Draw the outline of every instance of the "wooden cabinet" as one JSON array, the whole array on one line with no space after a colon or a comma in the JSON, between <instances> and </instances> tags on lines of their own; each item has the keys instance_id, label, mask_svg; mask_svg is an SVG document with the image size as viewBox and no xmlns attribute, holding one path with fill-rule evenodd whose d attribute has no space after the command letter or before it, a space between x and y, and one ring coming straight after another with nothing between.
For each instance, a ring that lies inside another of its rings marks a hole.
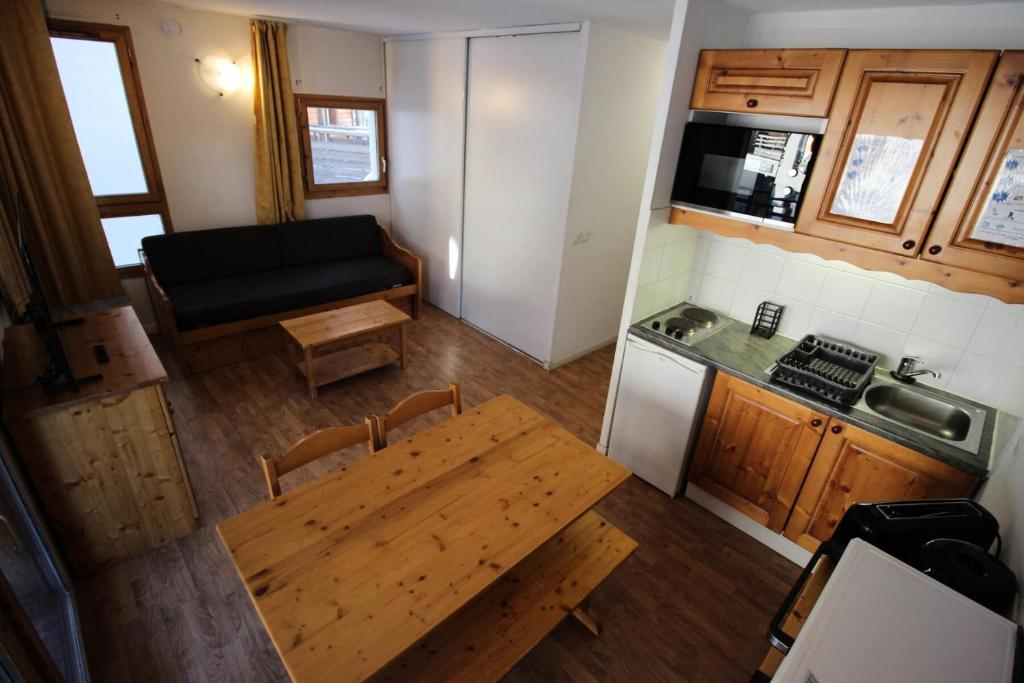
<instances>
[{"instance_id":1,"label":"wooden cabinet","mask_svg":"<svg viewBox=\"0 0 1024 683\"><path fill-rule=\"evenodd\" d=\"M724 373L719 373L711 395L690 473L690 481L774 531L782 531L826 424L828 418L808 408Z\"/></svg>"},{"instance_id":2,"label":"wooden cabinet","mask_svg":"<svg viewBox=\"0 0 1024 683\"><path fill-rule=\"evenodd\" d=\"M716 378L690 470L688 481L767 527L813 552L821 541L830 537L834 528L849 506L859 502L968 496L975 489L977 479L939 461L746 382L720 371Z\"/></svg>"},{"instance_id":3,"label":"wooden cabinet","mask_svg":"<svg viewBox=\"0 0 1024 683\"><path fill-rule=\"evenodd\" d=\"M821 542L831 537L833 530L848 508L855 503L893 500L961 497L970 495L977 484L977 479L943 463L859 428L833 418L818 449L785 529L785 536L813 552Z\"/></svg>"},{"instance_id":4,"label":"wooden cabinet","mask_svg":"<svg viewBox=\"0 0 1024 683\"><path fill-rule=\"evenodd\" d=\"M19 456L39 494L55 534L80 574L94 574L109 565L191 532L196 526L197 510L180 449L170 409L162 387L168 378L131 306L87 314L81 323L62 329L62 340L77 377L101 373L101 380L82 384L80 393L65 389L49 393L39 388L35 379L49 359L32 324L9 328L4 335L4 415ZM93 354L94 344L105 344L110 361L100 365Z\"/></svg>"},{"instance_id":5,"label":"wooden cabinet","mask_svg":"<svg viewBox=\"0 0 1024 683\"><path fill-rule=\"evenodd\" d=\"M836 241L911 256L917 254L936 211L997 58L994 51L858 50L848 52L833 104L832 110L796 225L797 232Z\"/></svg>"},{"instance_id":6,"label":"wooden cabinet","mask_svg":"<svg viewBox=\"0 0 1024 683\"><path fill-rule=\"evenodd\" d=\"M813 117L827 117L846 51L842 49L773 49L769 50L705 50L701 52L690 107L698 109L765 114L799 115Z\"/></svg>"},{"instance_id":7,"label":"wooden cabinet","mask_svg":"<svg viewBox=\"0 0 1024 683\"><path fill-rule=\"evenodd\" d=\"M1024 149L1024 51L1005 52L999 62L956 171L926 243L922 258L967 269L1020 281L1024 279L1024 248L972 239L971 235L995 188L997 178L1004 169L1008 151Z\"/></svg>"}]
</instances>

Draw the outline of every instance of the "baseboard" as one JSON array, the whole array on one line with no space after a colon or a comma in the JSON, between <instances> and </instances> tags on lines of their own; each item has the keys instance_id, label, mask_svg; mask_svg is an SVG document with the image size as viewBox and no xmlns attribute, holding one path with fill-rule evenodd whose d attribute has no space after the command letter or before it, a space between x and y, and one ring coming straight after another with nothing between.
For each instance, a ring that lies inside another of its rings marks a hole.
<instances>
[{"instance_id":1,"label":"baseboard","mask_svg":"<svg viewBox=\"0 0 1024 683\"><path fill-rule=\"evenodd\" d=\"M727 504L691 483L686 486L685 496L745 533L801 567L805 566L813 555L802 547L779 534L773 532Z\"/></svg>"},{"instance_id":2,"label":"baseboard","mask_svg":"<svg viewBox=\"0 0 1024 683\"><path fill-rule=\"evenodd\" d=\"M546 370L553 370L576 360L616 342L618 336L613 336L577 352L568 355L558 360L545 364Z\"/></svg>"}]
</instances>

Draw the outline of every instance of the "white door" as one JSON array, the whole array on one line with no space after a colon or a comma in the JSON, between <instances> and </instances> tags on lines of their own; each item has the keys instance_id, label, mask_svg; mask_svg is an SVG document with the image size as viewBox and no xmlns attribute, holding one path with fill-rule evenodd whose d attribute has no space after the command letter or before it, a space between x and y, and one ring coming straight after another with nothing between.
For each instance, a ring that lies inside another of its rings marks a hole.
<instances>
[{"instance_id":1,"label":"white door","mask_svg":"<svg viewBox=\"0 0 1024 683\"><path fill-rule=\"evenodd\" d=\"M466 38L395 41L386 43L389 173L392 229L398 242L424 260L425 299L457 318L460 314L461 278L460 265L463 203L463 164L465 124Z\"/></svg>"},{"instance_id":2,"label":"white door","mask_svg":"<svg viewBox=\"0 0 1024 683\"><path fill-rule=\"evenodd\" d=\"M471 38L469 48L464 211L462 318L542 362L550 361L554 316L573 165L582 70L582 41L579 32L514 36Z\"/></svg>"}]
</instances>

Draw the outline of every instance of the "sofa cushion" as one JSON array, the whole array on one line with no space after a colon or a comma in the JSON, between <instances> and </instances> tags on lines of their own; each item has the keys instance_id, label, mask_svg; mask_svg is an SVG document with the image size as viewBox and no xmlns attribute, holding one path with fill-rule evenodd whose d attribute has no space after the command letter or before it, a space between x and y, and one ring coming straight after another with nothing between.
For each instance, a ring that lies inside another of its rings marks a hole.
<instances>
[{"instance_id":1,"label":"sofa cushion","mask_svg":"<svg viewBox=\"0 0 1024 683\"><path fill-rule=\"evenodd\" d=\"M282 264L275 232L273 226L249 226L180 232L146 237L142 239L142 246L159 283L165 287L280 268Z\"/></svg>"},{"instance_id":2,"label":"sofa cushion","mask_svg":"<svg viewBox=\"0 0 1024 683\"><path fill-rule=\"evenodd\" d=\"M299 266L380 255L381 249L379 230L375 217L371 215L337 217L278 224L275 229L284 266Z\"/></svg>"},{"instance_id":3,"label":"sofa cushion","mask_svg":"<svg viewBox=\"0 0 1024 683\"><path fill-rule=\"evenodd\" d=\"M171 286L165 289L174 309L179 330L186 330L294 310L414 283L413 275L407 269L385 258L376 256L331 263L293 267Z\"/></svg>"}]
</instances>

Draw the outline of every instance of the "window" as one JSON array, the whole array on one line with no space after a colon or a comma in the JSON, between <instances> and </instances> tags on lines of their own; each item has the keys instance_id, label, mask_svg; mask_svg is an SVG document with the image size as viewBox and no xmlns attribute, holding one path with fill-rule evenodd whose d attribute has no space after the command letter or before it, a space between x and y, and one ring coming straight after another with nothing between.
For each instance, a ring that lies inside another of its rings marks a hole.
<instances>
[{"instance_id":1,"label":"window","mask_svg":"<svg viewBox=\"0 0 1024 683\"><path fill-rule=\"evenodd\" d=\"M305 190L307 198L316 198L387 193L386 138L384 100L299 94L296 98L302 147Z\"/></svg>"},{"instance_id":2,"label":"window","mask_svg":"<svg viewBox=\"0 0 1024 683\"><path fill-rule=\"evenodd\" d=\"M169 231L171 226L130 37L128 27L54 20L50 24L51 43L72 122L114 261L122 275L132 276L141 273L138 251L142 237Z\"/></svg>"}]
</instances>

